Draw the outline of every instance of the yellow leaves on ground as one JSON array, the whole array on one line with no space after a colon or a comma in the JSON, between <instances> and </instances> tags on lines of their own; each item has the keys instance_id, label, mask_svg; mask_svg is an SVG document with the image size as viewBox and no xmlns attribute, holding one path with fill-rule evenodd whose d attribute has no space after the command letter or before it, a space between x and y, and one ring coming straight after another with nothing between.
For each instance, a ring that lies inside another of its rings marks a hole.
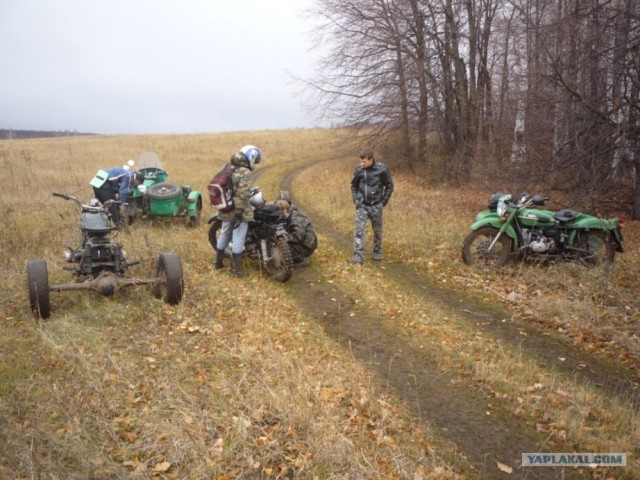
<instances>
[{"instance_id":1,"label":"yellow leaves on ground","mask_svg":"<svg viewBox=\"0 0 640 480\"><path fill-rule=\"evenodd\" d=\"M164 461L157 464L153 467L151 471L154 476L162 473L166 473L171 467L171 463L166 461Z\"/></svg>"},{"instance_id":2,"label":"yellow leaves on ground","mask_svg":"<svg viewBox=\"0 0 640 480\"><path fill-rule=\"evenodd\" d=\"M513 468L505 464L500 462L496 462L498 470L509 474L513 473Z\"/></svg>"}]
</instances>

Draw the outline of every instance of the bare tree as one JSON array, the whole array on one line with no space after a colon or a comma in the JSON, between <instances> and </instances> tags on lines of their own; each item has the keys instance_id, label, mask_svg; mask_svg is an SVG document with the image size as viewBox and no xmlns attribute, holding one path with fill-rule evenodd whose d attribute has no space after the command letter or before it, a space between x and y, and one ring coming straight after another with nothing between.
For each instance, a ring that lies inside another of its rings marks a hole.
<instances>
[{"instance_id":1,"label":"bare tree","mask_svg":"<svg viewBox=\"0 0 640 480\"><path fill-rule=\"evenodd\" d=\"M320 0L314 14L323 21L317 32L319 41L330 45L329 52L322 61L322 74L311 82L316 107L321 108L325 117L344 125L371 132L373 142L393 133L399 133L402 140L400 156L411 163L414 159L410 131L410 94L412 79L407 75L414 70L407 67L402 37L402 16L396 14L396 5L384 0Z\"/></svg>"},{"instance_id":2,"label":"bare tree","mask_svg":"<svg viewBox=\"0 0 640 480\"><path fill-rule=\"evenodd\" d=\"M602 205L602 198L611 199L613 205L629 207L635 217L640 217L640 3L636 0L317 0L314 15L322 21L316 33L319 42L329 46L321 65L321 75L308 82L314 105L328 120L370 133L372 143L395 140L396 154L412 168L420 164L432 167L431 174L450 181L465 182L489 172L503 171L522 182L563 189L585 203ZM447 159L439 171L429 159L427 136L431 128L437 132Z\"/></svg>"},{"instance_id":3,"label":"bare tree","mask_svg":"<svg viewBox=\"0 0 640 480\"><path fill-rule=\"evenodd\" d=\"M607 199L613 205L633 204L633 217L640 215L640 196L634 163L638 155L638 126L637 65L640 25L637 2L626 0L565 0L550 8L551 3L529 2L517 5L520 13L526 20L530 34L527 44L531 53L528 57L527 74L530 80L525 135L528 151L538 153L529 157L529 171L540 171L546 178L555 180L554 187L564 189L595 209ZM623 189L634 190L627 199L623 194ZM618 190L620 195L611 197Z\"/></svg>"}]
</instances>

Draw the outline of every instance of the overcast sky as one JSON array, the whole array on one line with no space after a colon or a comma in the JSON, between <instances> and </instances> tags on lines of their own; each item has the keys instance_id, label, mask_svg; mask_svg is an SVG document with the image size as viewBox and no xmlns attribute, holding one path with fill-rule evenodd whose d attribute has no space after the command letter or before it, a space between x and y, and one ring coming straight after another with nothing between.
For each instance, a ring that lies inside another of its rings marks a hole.
<instances>
[{"instance_id":1,"label":"overcast sky","mask_svg":"<svg viewBox=\"0 0 640 480\"><path fill-rule=\"evenodd\" d=\"M310 127L312 121L294 95L301 87L290 82L289 75L310 79L315 65L314 53L310 51L310 27L300 15L314 0L0 0L0 128L35 130L66 130L100 134L191 133Z\"/></svg>"}]
</instances>

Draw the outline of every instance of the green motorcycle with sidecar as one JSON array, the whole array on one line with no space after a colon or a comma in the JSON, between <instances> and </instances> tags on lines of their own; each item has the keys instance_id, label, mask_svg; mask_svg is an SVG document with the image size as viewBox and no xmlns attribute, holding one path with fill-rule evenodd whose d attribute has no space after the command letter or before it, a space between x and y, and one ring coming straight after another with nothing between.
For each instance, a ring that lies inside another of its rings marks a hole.
<instances>
[{"instance_id":1,"label":"green motorcycle with sidecar","mask_svg":"<svg viewBox=\"0 0 640 480\"><path fill-rule=\"evenodd\" d=\"M157 217L186 217L188 226L196 227L200 225L200 220L203 204L201 193L194 190L188 185L180 185L166 182L169 175L154 152L145 152L139 156L136 166L137 171L145 175L143 184L134 189L125 210L125 214L130 225L137 218L147 219Z\"/></svg>"},{"instance_id":2,"label":"green motorcycle with sidecar","mask_svg":"<svg viewBox=\"0 0 640 480\"><path fill-rule=\"evenodd\" d=\"M463 244L462 255L465 264L485 268L495 268L503 266L514 258L522 258L532 260L552 260L556 259L582 262L589 266L607 265L613 263L616 252L623 252L622 220L615 218L604 219L566 208L554 212L543 208L547 198L540 195L523 194L517 199L507 193L497 193L490 196L488 208L478 213Z\"/></svg>"}]
</instances>

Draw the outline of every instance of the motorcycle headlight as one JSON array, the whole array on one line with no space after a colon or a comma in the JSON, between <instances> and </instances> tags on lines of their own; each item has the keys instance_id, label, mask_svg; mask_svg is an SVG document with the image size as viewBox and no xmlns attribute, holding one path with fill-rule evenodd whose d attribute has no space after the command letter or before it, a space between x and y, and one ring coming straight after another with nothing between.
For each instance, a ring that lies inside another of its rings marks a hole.
<instances>
[{"instance_id":1,"label":"motorcycle headlight","mask_svg":"<svg viewBox=\"0 0 640 480\"><path fill-rule=\"evenodd\" d=\"M504 216L507 210L506 202L501 200L498 203L496 210L497 215L501 217Z\"/></svg>"}]
</instances>

